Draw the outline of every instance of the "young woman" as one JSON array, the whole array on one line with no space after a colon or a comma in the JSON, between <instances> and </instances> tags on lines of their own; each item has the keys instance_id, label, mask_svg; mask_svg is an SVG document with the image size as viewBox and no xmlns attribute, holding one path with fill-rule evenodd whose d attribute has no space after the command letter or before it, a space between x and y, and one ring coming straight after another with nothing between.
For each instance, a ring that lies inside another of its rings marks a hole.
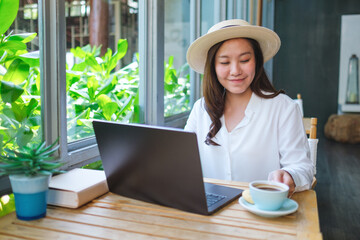
<instances>
[{"instance_id":1,"label":"young woman","mask_svg":"<svg viewBox=\"0 0 360 240\"><path fill-rule=\"evenodd\" d=\"M192 43L187 52L187 59L191 68L198 72L203 74L203 97L195 103L184 130L194 131L197 135L204 177L249 182L253 180L268 179L286 183L290 188L290 195L294 192L309 189L313 178L313 169L306 135L304 129L300 110L295 102L281 91L275 90L265 72L263 64L277 53L280 46L280 40L276 33L269 29L257 26L253 26L242 20L228 20L214 25L209 32Z\"/></svg>"}]
</instances>

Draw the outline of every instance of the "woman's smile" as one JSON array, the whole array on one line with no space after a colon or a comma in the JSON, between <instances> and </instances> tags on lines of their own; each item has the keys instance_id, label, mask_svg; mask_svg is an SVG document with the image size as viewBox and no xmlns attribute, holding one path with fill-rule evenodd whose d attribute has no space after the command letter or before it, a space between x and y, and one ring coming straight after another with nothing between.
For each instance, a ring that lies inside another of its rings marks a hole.
<instances>
[{"instance_id":1,"label":"woman's smile","mask_svg":"<svg viewBox=\"0 0 360 240\"><path fill-rule=\"evenodd\" d=\"M232 79L228 79L228 81L235 82L241 82L245 80L247 78L244 77L242 78Z\"/></svg>"}]
</instances>

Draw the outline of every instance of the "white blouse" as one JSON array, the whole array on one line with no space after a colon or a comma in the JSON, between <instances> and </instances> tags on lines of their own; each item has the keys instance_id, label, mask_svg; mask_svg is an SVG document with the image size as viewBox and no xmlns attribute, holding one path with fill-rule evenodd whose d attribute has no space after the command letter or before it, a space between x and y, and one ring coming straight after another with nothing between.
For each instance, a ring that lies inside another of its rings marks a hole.
<instances>
[{"instance_id":1,"label":"white blouse","mask_svg":"<svg viewBox=\"0 0 360 240\"><path fill-rule=\"evenodd\" d=\"M306 134L303 126L301 113L297 104L290 98L284 94L279 94L277 97L269 99L262 98L253 93L245 111L245 116L239 124L229 133L225 126L224 115L221 118L222 127L213 139L217 143L222 146L205 145L205 140L208 133L211 120L204 107L205 102L203 98L198 100L194 105L184 130L196 132L198 142L203 172L204 177L210 178L250 182L254 180L262 180L267 179L270 172L278 169L282 169L290 173L294 180L296 186L295 191L302 191L310 188L313 177L313 171L309 147Z\"/></svg>"}]
</instances>

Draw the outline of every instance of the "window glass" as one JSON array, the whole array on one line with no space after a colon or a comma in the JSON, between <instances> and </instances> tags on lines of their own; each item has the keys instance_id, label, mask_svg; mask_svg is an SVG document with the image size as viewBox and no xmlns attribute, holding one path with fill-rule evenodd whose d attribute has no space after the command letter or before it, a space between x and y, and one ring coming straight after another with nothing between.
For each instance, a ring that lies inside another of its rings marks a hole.
<instances>
[{"instance_id":1,"label":"window glass","mask_svg":"<svg viewBox=\"0 0 360 240\"><path fill-rule=\"evenodd\" d=\"M190 85L189 66L187 65L186 56L187 49L190 43L190 0L174 0L172 1L165 1L165 12L164 16L165 20L164 33L165 50L164 89L164 116L166 117L184 112L190 110Z\"/></svg>"},{"instance_id":2,"label":"window glass","mask_svg":"<svg viewBox=\"0 0 360 240\"><path fill-rule=\"evenodd\" d=\"M91 120L97 119L126 122L138 122L139 117L138 96L139 71L138 58L138 3L134 0L115 0L109 1L97 0L75 1L66 1L65 9L66 17L66 31L67 39L66 48L67 116L68 142L74 141L93 135Z\"/></svg>"},{"instance_id":3,"label":"window glass","mask_svg":"<svg viewBox=\"0 0 360 240\"><path fill-rule=\"evenodd\" d=\"M40 86L40 65L38 39L38 8L37 1L35 0L29 4L25 1L21 1L18 9L16 3L8 7L8 14L7 18L0 18L0 91L1 95L0 100L0 151L2 154L4 148L16 149L16 148L41 141L42 134L41 133Z\"/></svg>"}]
</instances>

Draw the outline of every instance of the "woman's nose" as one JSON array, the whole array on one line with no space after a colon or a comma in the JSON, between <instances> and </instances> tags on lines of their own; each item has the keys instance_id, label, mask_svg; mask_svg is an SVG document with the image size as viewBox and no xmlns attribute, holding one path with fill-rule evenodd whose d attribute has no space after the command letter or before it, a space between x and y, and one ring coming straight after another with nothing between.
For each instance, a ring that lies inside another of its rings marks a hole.
<instances>
[{"instance_id":1,"label":"woman's nose","mask_svg":"<svg viewBox=\"0 0 360 240\"><path fill-rule=\"evenodd\" d=\"M238 63L234 63L232 64L231 65L230 74L233 76L237 76L241 74L242 72L241 67Z\"/></svg>"}]
</instances>

